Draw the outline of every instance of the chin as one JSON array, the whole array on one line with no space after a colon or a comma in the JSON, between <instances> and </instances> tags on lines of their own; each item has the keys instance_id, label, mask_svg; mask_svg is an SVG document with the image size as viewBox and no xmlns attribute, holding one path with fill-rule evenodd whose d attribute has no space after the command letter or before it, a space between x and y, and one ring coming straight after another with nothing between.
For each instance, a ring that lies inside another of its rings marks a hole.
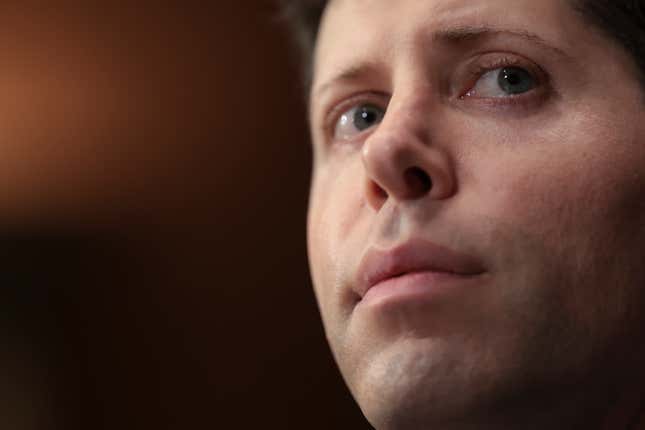
<instances>
[{"instance_id":1,"label":"chin","mask_svg":"<svg viewBox=\"0 0 645 430\"><path fill-rule=\"evenodd\" d=\"M466 414L473 413L485 406L479 404L485 396L481 387L487 386L484 382L491 379L491 375L485 374L486 366L474 367L474 363L466 358L473 355L449 345L444 341L436 339L406 339L398 342L372 356L372 360L362 364L362 372L353 375L353 380L348 380L351 389L365 417L378 430L435 429L462 428L457 424Z\"/></svg>"}]
</instances>

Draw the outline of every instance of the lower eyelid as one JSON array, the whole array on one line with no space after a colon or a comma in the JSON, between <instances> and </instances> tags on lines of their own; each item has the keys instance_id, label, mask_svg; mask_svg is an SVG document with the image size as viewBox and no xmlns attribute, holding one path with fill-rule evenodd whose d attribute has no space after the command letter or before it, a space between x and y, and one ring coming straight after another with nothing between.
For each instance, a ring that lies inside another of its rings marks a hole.
<instances>
[{"instance_id":1,"label":"lower eyelid","mask_svg":"<svg viewBox=\"0 0 645 430\"><path fill-rule=\"evenodd\" d=\"M546 87L537 87L527 92L515 95L510 95L506 97L464 97L459 99L463 102L462 108L468 109L469 107L480 110L490 110L494 112L502 113L506 111L508 113L522 115L533 112L549 100L551 92L550 88Z\"/></svg>"}]
</instances>

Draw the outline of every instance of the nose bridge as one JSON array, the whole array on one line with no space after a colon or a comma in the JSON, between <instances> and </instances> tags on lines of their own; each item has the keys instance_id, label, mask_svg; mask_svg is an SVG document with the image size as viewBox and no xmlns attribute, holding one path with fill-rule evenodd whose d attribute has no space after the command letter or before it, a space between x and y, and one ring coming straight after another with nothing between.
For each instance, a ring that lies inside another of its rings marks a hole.
<instances>
[{"instance_id":1,"label":"nose bridge","mask_svg":"<svg viewBox=\"0 0 645 430\"><path fill-rule=\"evenodd\" d=\"M406 42L401 42L402 48L395 56L393 61L397 65L392 72L391 81L393 92L382 122L376 132L393 138L399 135L400 139L396 139L391 143L402 142L423 144L428 141L429 116L432 109L433 95L434 90L428 81L427 66L423 60L425 56L416 51L417 44L414 40L423 37L423 33L408 35L402 39Z\"/></svg>"},{"instance_id":2,"label":"nose bridge","mask_svg":"<svg viewBox=\"0 0 645 430\"><path fill-rule=\"evenodd\" d=\"M432 104L427 92L410 84L405 92L399 92L392 97L383 120L365 142L362 151L362 156L366 177L365 191L368 202L377 210L389 198L399 201L426 198L443 199L449 197L454 191L454 180L447 155L432 141L433 127L437 127L432 118Z\"/></svg>"},{"instance_id":3,"label":"nose bridge","mask_svg":"<svg viewBox=\"0 0 645 430\"><path fill-rule=\"evenodd\" d=\"M363 156L364 162L368 163L372 158L377 157L379 162L393 162L397 165L414 163L415 153L421 149L417 146L428 146L428 121L426 117L427 107L417 94L411 93L409 94L399 94L392 97L389 103L385 114L381 123L368 139L363 148Z\"/></svg>"},{"instance_id":4,"label":"nose bridge","mask_svg":"<svg viewBox=\"0 0 645 430\"><path fill-rule=\"evenodd\" d=\"M386 114L380 128L381 130L388 131L391 127L393 132L414 134L422 143L427 139L427 135L429 124L429 117L431 108L429 98L426 89L420 86L411 86L403 92L399 92L393 95L388 106Z\"/></svg>"}]
</instances>

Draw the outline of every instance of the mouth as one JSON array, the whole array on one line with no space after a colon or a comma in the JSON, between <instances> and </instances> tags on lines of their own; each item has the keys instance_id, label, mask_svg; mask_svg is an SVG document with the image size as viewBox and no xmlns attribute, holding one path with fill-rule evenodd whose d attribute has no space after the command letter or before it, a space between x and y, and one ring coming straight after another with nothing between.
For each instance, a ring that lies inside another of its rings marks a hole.
<instances>
[{"instance_id":1,"label":"mouth","mask_svg":"<svg viewBox=\"0 0 645 430\"><path fill-rule=\"evenodd\" d=\"M364 302L392 298L420 298L419 295L426 296L431 295L479 277L486 272L482 263L474 257L422 239L414 239L393 248L385 250L372 248L365 254L358 267L353 285L354 291L358 296L360 302Z\"/></svg>"}]
</instances>

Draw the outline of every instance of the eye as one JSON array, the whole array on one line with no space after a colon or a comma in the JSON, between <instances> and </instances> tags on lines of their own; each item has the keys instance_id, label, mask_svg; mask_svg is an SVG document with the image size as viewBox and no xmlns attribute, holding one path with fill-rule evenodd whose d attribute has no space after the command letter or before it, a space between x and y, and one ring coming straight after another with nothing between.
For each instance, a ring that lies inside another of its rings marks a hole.
<instances>
[{"instance_id":1,"label":"eye","mask_svg":"<svg viewBox=\"0 0 645 430\"><path fill-rule=\"evenodd\" d=\"M519 67L504 67L488 71L481 76L470 91L465 95L486 98L495 98L506 97L523 94L530 91L538 86L537 80L531 73L524 69Z\"/></svg>"},{"instance_id":2,"label":"eye","mask_svg":"<svg viewBox=\"0 0 645 430\"><path fill-rule=\"evenodd\" d=\"M356 135L380 123L383 118L385 113L384 109L372 104L361 104L355 106L341 114L335 126L334 136L336 139L347 140L352 138Z\"/></svg>"}]
</instances>

